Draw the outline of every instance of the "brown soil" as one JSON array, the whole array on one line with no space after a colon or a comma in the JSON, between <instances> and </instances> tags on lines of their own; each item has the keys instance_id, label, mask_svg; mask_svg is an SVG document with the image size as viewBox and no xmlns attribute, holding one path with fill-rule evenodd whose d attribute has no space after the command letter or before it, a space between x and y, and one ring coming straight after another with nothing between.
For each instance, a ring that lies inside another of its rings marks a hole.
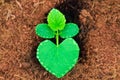
<instances>
[{"instance_id":1,"label":"brown soil","mask_svg":"<svg viewBox=\"0 0 120 80\"><path fill-rule=\"evenodd\" d=\"M0 0L0 80L120 80L120 0L65 0L67 1L59 0ZM35 34L35 27L38 23L45 22L46 22L46 16L49 10L54 7L55 7L62 11L65 15L67 19L67 22L71 22L70 21L74 22L78 24L81 30L79 34L74 39L78 42L81 49L81 52L79 60L75 67L66 75L63 78L59 79L56 78L45 70L39 63L36 58L36 49L38 45L43 39L42 39Z\"/></svg>"}]
</instances>

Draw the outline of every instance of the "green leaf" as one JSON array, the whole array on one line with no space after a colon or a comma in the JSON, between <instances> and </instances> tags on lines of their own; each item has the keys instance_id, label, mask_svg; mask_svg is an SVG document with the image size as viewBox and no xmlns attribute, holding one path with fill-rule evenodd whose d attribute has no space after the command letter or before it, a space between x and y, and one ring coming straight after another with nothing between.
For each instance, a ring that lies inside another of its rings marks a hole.
<instances>
[{"instance_id":1,"label":"green leaf","mask_svg":"<svg viewBox=\"0 0 120 80\"><path fill-rule=\"evenodd\" d=\"M47 17L48 24L53 31L55 31L64 29L65 24L66 20L64 15L58 10L53 8L50 12Z\"/></svg>"},{"instance_id":2,"label":"green leaf","mask_svg":"<svg viewBox=\"0 0 120 80\"><path fill-rule=\"evenodd\" d=\"M78 34L79 30L78 25L73 23L68 23L64 26L66 27L60 32L60 37L64 38L68 38L73 37L77 34Z\"/></svg>"},{"instance_id":3,"label":"green leaf","mask_svg":"<svg viewBox=\"0 0 120 80\"><path fill-rule=\"evenodd\" d=\"M55 32L54 32L49 28L48 24L42 23L43 24L39 24L37 25L35 30L37 35L43 38L54 38L55 34Z\"/></svg>"},{"instance_id":4,"label":"green leaf","mask_svg":"<svg viewBox=\"0 0 120 80\"><path fill-rule=\"evenodd\" d=\"M41 42L37 49L37 58L43 67L48 71L54 75L58 78L59 78L63 77L66 73L72 69L76 63L78 59L79 53L79 49L78 44L71 38L67 38L69 39L66 39L57 47L54 43L49 40L44 40L46 41Z\"/></svg>"}]
</instances>

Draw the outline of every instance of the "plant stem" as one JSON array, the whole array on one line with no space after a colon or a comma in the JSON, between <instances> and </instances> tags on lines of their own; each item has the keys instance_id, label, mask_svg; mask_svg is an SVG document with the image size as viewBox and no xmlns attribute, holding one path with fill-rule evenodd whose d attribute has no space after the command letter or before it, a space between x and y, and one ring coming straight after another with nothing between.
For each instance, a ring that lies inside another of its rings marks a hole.
<instances>
[{"instance_id":1,"label":"plant stem","mask_svg":"<svg viewBox=\"0 0 120 80\"><path fill-rule=\"evenodd\" d=\"M56 38L56 44L58 48L59 45L59 34L57 29Z\"/></svg>"}]
</instances>

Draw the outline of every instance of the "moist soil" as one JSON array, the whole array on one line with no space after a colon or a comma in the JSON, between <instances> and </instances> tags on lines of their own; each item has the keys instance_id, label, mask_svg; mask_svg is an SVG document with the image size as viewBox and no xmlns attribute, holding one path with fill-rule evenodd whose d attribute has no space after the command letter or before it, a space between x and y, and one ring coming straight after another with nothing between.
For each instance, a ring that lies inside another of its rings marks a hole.
<instances>
[{"instance_id":1,"label":"moist soil","mask_svg":"<svg viewBox=\"0 0 120 80\"><path fill-rule=\"evenodd\" d=\"M120 80L120 0L0 0L0 80ZM39 44L43 39L39 37L35 34L35 26L39 23L41 23L46 22L46 18L48 13L52 8L56 8L58 9L63 13L64 13L67 20L67 22L73 22L79 25L80 31L78 35L74 37L74 38L79 45L79 46L81 50L78 62L72 70L62 78L58 79L52 75L48 72L41 66L36 58L36 49Z\"/></svg>"}]
</instances>

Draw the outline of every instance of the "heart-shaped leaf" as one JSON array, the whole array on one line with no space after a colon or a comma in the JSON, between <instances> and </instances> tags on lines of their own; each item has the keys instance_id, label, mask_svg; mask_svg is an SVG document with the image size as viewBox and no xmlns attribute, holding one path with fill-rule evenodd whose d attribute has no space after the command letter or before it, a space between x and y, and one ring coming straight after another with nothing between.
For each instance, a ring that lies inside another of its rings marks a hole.
<instances>
[{"instance_id":1,"label":"heart-shaped leaf","mask_svg":"<svg viewBox=\"0 0 120 80\"><path fill-rule=\"evenodd\" d=\"M66 39L57 47L54 43L49 40L44 40L46 41L41 42L37 49L37 58L43 67L48 71L54 75L58 78L62 77L63 76L69 71L70 71L75 64L76 64L79 54L79 49L78 44L71 38L67 38L69 39Z\"/></svg>"},{"instance_id":2,"label":"heart-shaped leaf","mask_svg":"<svg viewBox=\"0 0 120 80\"><path fill-rule=\"evenodd\" d=\"M65 38L67 38L74 37L79 31L78 25L73 23L68 23L64 26L66 27L60 32L60 37Z\"/></svg>"},{"instance_id":3,"label":"heart-shaped leaf","mask_svg":"<svg viewBox=\"0 0 120 80\"><path fill-rule=\"evenodd\" d=\"M55 32L51 30L49 26L47 25L49 24L41 23L43 24L39 24L37 25L35 31L36 29L36 34L41 37L44 38L54 38L55 34Z\"/></svg>"},{"instance_id":4,"label":"heart-shaped leaf","mask_svg":"<svg viewBox=\"0 0 120 80\"><path fill-rule=\"evenodd\" d=\"M66 20L64 15L58 10L53 8L50 12L47 17L48 24L53 31L55 31L64 29L65 24Z\"/></svg>"}]
</instances>

